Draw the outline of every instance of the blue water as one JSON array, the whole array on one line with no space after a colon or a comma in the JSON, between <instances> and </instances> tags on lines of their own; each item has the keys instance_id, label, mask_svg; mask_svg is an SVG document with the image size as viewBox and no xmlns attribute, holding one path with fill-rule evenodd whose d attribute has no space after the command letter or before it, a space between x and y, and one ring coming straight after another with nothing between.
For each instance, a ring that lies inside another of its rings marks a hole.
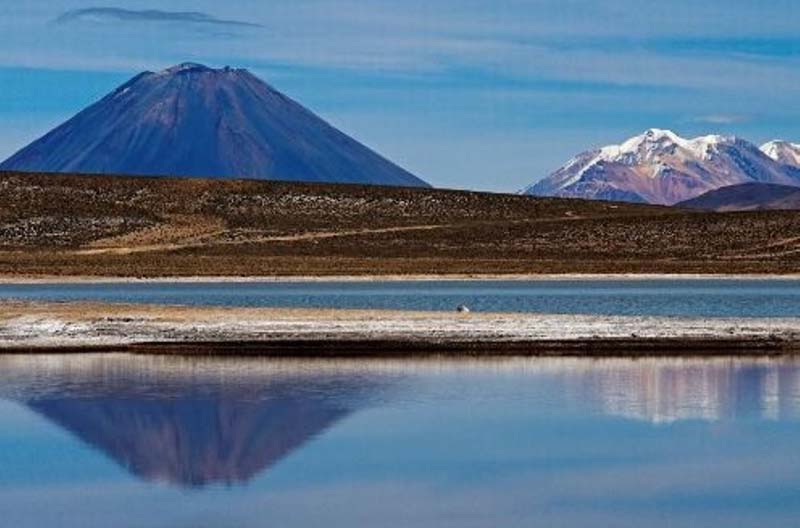
<instances>
[{"instance_id":1,"label":"blue water","mask_svg":"<svg viewBox=\"0 0 800 528\"><path fill-rule=\"evenodd\" d=\"M797 526L800 510L800 366L799 360L634 360L524 359L497 361L305 361L154 358L110 356L0 357L0 526L18 528L107 528L325 526L437 527L770 528Z\"/></svg>"},{"instance_id":2,"label":"blue water","mask_svg":"<svg viewBox=\"0 0 800 528\"><path fill-rule=\"evenodd\" d=\"M476 311L581 314L728 317L800 317L800 280L779 279L767 280L662 280L456 281L232 283L171 283L0 285L0 299L17 299L59 301L88 300L92 301L252 307L293 307L428 310L452 310L462 303Z\"/></svg>"}]
</instances>

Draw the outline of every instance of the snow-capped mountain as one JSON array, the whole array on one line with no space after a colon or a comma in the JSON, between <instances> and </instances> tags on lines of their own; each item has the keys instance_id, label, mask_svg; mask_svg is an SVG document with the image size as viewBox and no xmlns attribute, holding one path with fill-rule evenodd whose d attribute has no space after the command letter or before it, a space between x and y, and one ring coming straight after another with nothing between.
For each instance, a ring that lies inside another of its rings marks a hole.
<instances>
[{"instance_id":1,"label":"snow-capped mountain","mask_svg":"<svg viewBox=\"0 0 800 528\"><path fill-rule=\"evenodd\" d=\"M195 176L219 178L247 178L428 187L426 183L333 127L297 103L243 69L214 69L198 64L186 63L162 71L141 73L71 119L21 150L0 165L0 169L26 171Z\"/></svg>"},{"instance_id":2,"label":"snow-capped mountain","mask_svg":"<svg viewBox=\"0 0 800 528\"><path fill-rule=\"evenodd\" d=\"M523 194L652 203L657 204L675 204L717 188L749 182L763 182L790 185L800 185L800 172L779 163L760 150L756 145L734 136L709 135L687 140L668 130L651 129L620 144L582 153L551 175L523 190Z\"/></svg>"},{"instance_id":3,"label":"snow-capped mountain","mask_svg":"<svg viewBox=\"0 0 800 528\"><path fill-rule=\"evenodd\" d=\"M800 168L800 144L796 144L781 140L773 140L761 146L761 150L768 156L781 164Z\"/></svg>"}]
</instances>

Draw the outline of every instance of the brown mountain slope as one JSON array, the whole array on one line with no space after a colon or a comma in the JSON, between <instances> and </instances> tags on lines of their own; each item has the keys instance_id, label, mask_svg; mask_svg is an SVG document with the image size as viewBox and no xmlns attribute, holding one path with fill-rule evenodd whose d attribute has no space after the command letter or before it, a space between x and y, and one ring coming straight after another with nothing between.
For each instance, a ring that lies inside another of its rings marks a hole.
<instances>
[{"instance_id":1,"label":"brown mountain slope","mask_svg":"<svg viewBox=\"0 0 800 528\"><path fill-rule=\"evenodd\" d=\"M644 205L441 190L263 182L6 173L0 175L0 275L184 276L327 275L558 273L565 272L800 272L800 214L792 212L706 213Z\"/></svg>"},{"instance_id":2,"label":"brown mountain slope","mask_svg":"<svg viewBox=\"0 0 800 528\"><path fill-rule=\"evenodd\" d=\"M800 210L800 188L789 186L760 183L748 183L739 185L730 186L708 192L696 198L678 204L679 207L712 211L742 211L765 210Z\"/></svg>"}]
</instances>

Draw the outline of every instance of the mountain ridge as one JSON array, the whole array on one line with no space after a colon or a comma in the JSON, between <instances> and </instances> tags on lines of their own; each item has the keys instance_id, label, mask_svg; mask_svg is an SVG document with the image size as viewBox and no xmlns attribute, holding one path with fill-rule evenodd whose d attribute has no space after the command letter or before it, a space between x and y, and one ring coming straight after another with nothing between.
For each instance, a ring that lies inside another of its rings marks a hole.
<instances>
[{"instance_id":1,"label":"mountain ridge","mask_svg":"<svg viewBox=\"0 0 800 528\"><path fill-rule=\"evenodd\" d=\"M676 204L676 206L685 208L720 212L743 211L790 210L800 210L800 187L763 183L745 183L721 188L710 191L692 199Z\"/></svg>"}]
</instances>

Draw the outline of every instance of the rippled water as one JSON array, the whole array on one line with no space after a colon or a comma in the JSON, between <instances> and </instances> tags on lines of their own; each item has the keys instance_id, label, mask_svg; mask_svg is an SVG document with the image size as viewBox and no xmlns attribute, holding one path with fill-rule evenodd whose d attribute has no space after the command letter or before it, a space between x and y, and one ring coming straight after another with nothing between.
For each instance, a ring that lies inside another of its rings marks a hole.
<instances>
[{"instance_id":1,"label":"rippled water","mask_svg":"<svg viewBox=\"0 0 800 528\"><path fill-rule=\"evenodd\" d=\"M19 299L61 301L68 300L252 307L302 307L421 310L452 310L461 303L480 311L557 313L570 314L693 316L710 317L800 317L800 280L788 279L660 279L656 280L548 280L526 281L432 281L195 283L61 284L0 284L0 299Z\"/></svg>"},{"instance_id":2,"label":"rippled water","mask_svg":"<svg viewBox=\"0 0 800 528\"><path fill-rule=\"evenodd\" d=\"M71 527L385 526L390 527L491 526L514 527L794 527L800 511L800 360L641 360L520 359L497 361L329 361L151 358L107 355L87 356L0 357L0 525L18 528L50 526Z\"/></svg>"}]
</instances>

